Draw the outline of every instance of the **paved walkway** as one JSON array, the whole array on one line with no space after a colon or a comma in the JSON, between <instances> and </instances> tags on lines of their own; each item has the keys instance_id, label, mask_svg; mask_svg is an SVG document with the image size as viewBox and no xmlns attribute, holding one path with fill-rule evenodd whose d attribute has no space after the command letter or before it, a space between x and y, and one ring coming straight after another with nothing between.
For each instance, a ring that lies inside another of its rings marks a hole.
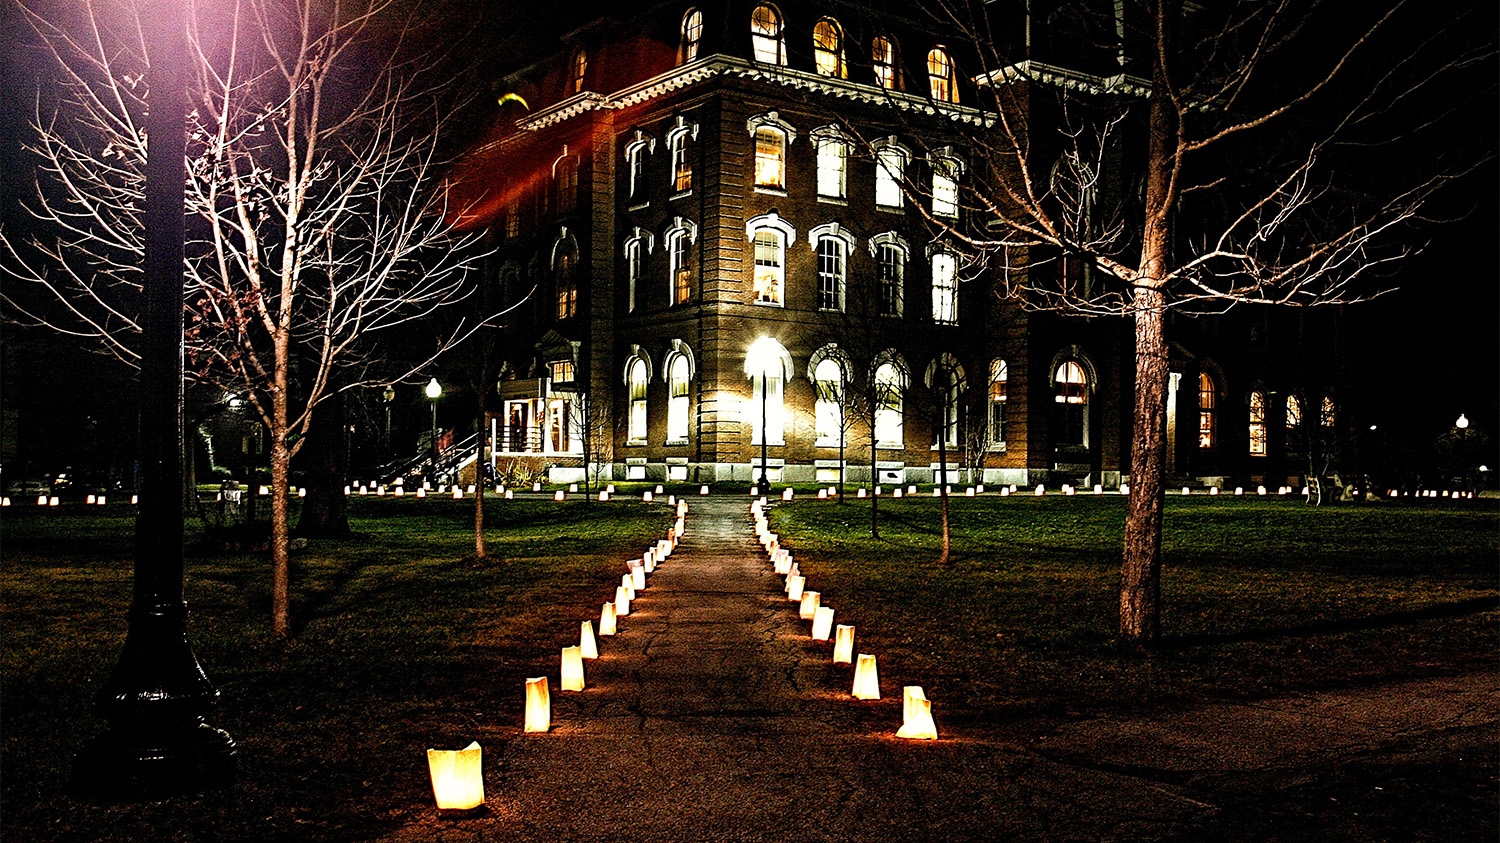
<instances>
[{"instance_id":1,"label":"paved walkway","mask_svg":"<svg viewBox=\"0 0 1500 843\"><path fill-rule=\"evenodd\" d=\"M1411 735L1434 729L1481 729L1492 739L1500 714L1495 675L1432 683L1399 700L1387 691L1207 709L1169 719L1082 722L1024 746L977 727L935 743L898 740L901 690L886 681L880 702L856 702L847 695L852 670L829 663L829 645L812 642L753 537L746 498L693 499L686 539L639 595L616 637L601 639L601 659L587 663L588 689L570 694L553 689L553 730L545 735L519 735L501 750L486 743L487 817L456 821L433 818L385 838L390 841L906 841L1155 839L1187 833L1215 817L1222 793L1200 779L1306 762L1294 756L1368 750L1372 732Z\"/></svg>"}]
</instances>

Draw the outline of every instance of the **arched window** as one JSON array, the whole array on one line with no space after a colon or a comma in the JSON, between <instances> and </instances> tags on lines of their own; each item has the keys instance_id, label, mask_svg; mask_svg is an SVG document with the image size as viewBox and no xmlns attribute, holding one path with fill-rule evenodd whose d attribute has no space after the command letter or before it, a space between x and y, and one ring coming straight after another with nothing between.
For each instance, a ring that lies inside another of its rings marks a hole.
<instances>
[{"instance_id":1,"label":"arched window","mask_svg":"<svg viewBox=\"0 0 1500 843\"><path fill-rule=\"evenodd\" d=\"M1008 394L1008 366L1005 360L996 358L990 362L987 403L988 415L988 438L990 447L1003 447L1005 442L1004 424L1005 420L1005 411Z\"/></svg>"},{"instance_id":2,"label":"arched window","mask_svg":"<svg viewBox=\"0 0 1500 843\"><path fill-rule=\"evenodd\" d=\"M1268 450L1265 396L1263 392L1257 391L1252 391L1249 396L1249 453L1253 456L1267 456Z\"/></svg>"},{"instance_id":3,"label":"arched window","mask_svg":"<svg viewBox=\"0 0 1500 843\"><path fill-rule=\"evenodd\" d=\"M634 357L629 364L627 379L630 405L629 410L627 436L631 443L644 444L648 434L647 421L647 389L649 381L649 370L645 361L639 357Z\"/></svg>"},{"instance_id":4,"label":"arched window","mask_svg":"<svg viewBox=\"0 0 1500 843\"><path fill-rule=\"evenodd\" d=\"M934 101L958 104L958 92L956 82L956 69L951 58L943 47L939 46L929 52L927 62L930 96Z\"/></svg>"},{"instance_id":5,"label":"arched window","mask_svg":"<svg viewBox=\"0 0 1500 843\"><path fill-rule=\"evenodd\" d=\"M877 207L889 209L898 209L903 207L904 199L902 184L906 167L912 157L909 149L897 142L892 137L876 141L872 144L876 157L876 172L875 199Z\"/></svg>"},{"instance_id":6,"label":"arched window","mask_svg":"<svg viewBox=\"0 0 1500 843\"><path fill-rule=\"evenodd\" d=\"M638 305L641 288L640 283L644 275L644 265L645 257L654 247L654 235L635 226L625 242L624 252L627 281L627 312L634 311Z\"/></svg>"},{"instance_id":7,"label":"arched window","mask_svg":"<svg viewBox=\"0 0 1500 843\"><path fill-rule=\"evenodd\" d=\"M747 220L746 234L752 245L753 260L752 290L754 304L785 306L785 257L787 245L795 240L795 229L773 212Z\"/></svg>"},{"instance_id":8,"label":"arched window","mask_svg":"<svg viewBox=\"0 0 1500 843\"><path fill-rule=\"evenodd\" d=\"M564 227L562 234L553 246L552 267L556 297L556 317L561 320L574 317L577 312L579 292L577 275L578 249L576 241Z\"/></svg>"},{"instance_id":9,"label":"arched window","mask_svg":"<svg viewBox=\"0 0 1500 843\"><path fill-rule=\"evenodd\" d=\"M1303 415L1302 408L1302 403L1297 395L1289 395L1286 400L1285 405L1285 421L1286 427L1290 430L1295 430L1301 427Z\"/></svg>"},{"instance_id":10,"label":"arched window","mask_svg":"<svg viewBox=\"0 0 1500 843\"><path fill-rule=\"evenodd\" d=\"M875 434L878 448L899 450L904 449L903 408L903 395L906 384L906 378L902 368L892 361L879 363L874 374L875 396L877 409L875 415Z\"/></svg>"},{"instance_id":11,"label":"arched window","mask_svg":"<svg viewBox=\"0 0 1500 843\"><path fill-rule=\"evenodd\" d=\"M959 208L957 182L964 169L963 161L951 152L950 148L945 147L932 153L927 157L932 170L931 198L933 215L941 217L958 218Z\"/></svg>"},{"instance_id":12,"label":"arched window","mask_svg":"<svg viewBox=\"0 0 1500 843\"><path fill-rule=\"evenodd\" d=\"M667 443L672 444L686 443L689 437L689 415L690 385L692 374L692 361L686 354L676 353L669 358L667 370L669 393Z\"/></svg>"},{"instance_id":13,"label":"arched window","mask_svg":"<svg viewBox=\"0 0 1500 843\"><path fill-rule=\"evenodd\" d=\"M698 124L688 122L685 117L679 116L675 118L675 125L666 135L671 161L672 190L676 195L691 190L693 184L693 162L692 147L698 132Z\"/></svg>"},{"instance_id":14,"label":"arched window","mask_svg":"<svg viewBox=\"0 0 1500 843\"><path fill-rule=\"evenodd\" d=\"M967 386L966 374L958 360L951 353L943 353L929 365L924 376L925 385L933 391L939 402L940 415L934 433L934 445L938 444L940 434L942 443L954 448L958 444L962 412L961 397Z\"/></svg>"},{"instance_id":15,"label":"arched window","mask_svg":"<svg viewBox=\"0 0 1500 843\"><path fill-rule=\"evenodd\" d=\"M904 286L904 275L909 249L904 239L896 232L887 232L873 236L870 241L870 251L876 262L877 297L877 310L880 316L900 317L903 312Z\"/></svg>"},{"instance_id":16,"label":"arched window","mask_svg":"<svg viewBox=\"0 0 1500 843\"><path fill-rule=\"evenodd\" d=\"M761 337L751 345L746 354L745 371L752 384L752 403L746 408L752 431L752 444L784 445L784 406L783 397L785 381L790 371L790 357L780 343L768 337Z\"/></svg>"},{"instance_id":17,"label":"arched window","mask_svg":"<svg viewBox=\"0 0 1500 843\"><path fill-rule=\"evenodd\" d=\"M828 125L814 130L811 134L816 150L816 169L817 195L822 198L844 199L846 195L846 184L847 162L850 140L837 126Z\"/></svg>"},{"instance_id":18,"label":"arched window","mask_svg":"<svg viewBox=\"0 0 1500 843\"><path fill-rule=\"evenodd\" d=\"M785 161L786 135L774 126L761 126L755 130L754 186L776 189L785 189Z\"/></svg>"},{"instance_id":19,"label":"arched window","mask_svg":"<svg viewBox=\"0 0 1500 843\"><path fill-rule=\"evenodd\" d=\"M1200 449L1210 449L1214 447L1216 442L1216 391L1213 379L1207 372L1200 372L1198 393L1199 401L1199 437L1198 441Z\"/></svg>"},{"instance_id":20,"label":"arched window","mask_svg":"<svg viewBox=\"0 0 1500 843\"><path fill-rule=\"evenodd\" d=\"M692 292L693 270L689 255L689 247L696 240L697 226L692 222L681 217L675 217L672 226L665 235L664 242L667 251L669 267L669 302L674 305L686 303L691 299Z\"/></svg>"},{"instance_id":21,"label":"arched window","mask_svg":"<svg viewBox=\"0 0 1500 843\"><path fill-rule=\"evenodd\" d=\"M813 30L814 60L815 71L820 75L842 79L847 78L841 30L836 21L827 18L818 21Z\"/></svg>"},{"instance_id":22,"label":"arched window","mask_svg":"<svg viewBox=\"0 0 1500 843\"><path fill-rule=\"evenodd\" d=\"M563 215L571 214L576 211L578 192L578 159L574 156L565 154L555 162L553 170L558 214Z\"/></svg>"},{"instance_id":23,"label":"arched window","mask_svg":"<svg viewBox=\"0 0 1500 843\"><path fill-rule=\"evenodd\" d=\"M764 4L756 7L752 14L751 26L752 46L752 55L755 61L768 64L785 65L786 56L783 38L783 25L780 15L774 7Z\"/></svg>"},{"instance_id":24,"label":"arched window","mask_svg":"<svg viewBox=\"0 0 1500 843\"><path fill-rule=\"evenodd\" d=\"M703 16L700 10L692 9L684 17L681 30L681 39L679 55L679 64L684 64L698 59L703 26Z\"/></svg>"},{"instance_id":25,"label":"arched window","mask_svg":"<svg viewBox=\"0 0 1500 843\"><path fill-rule=\"evenodd\" d=\"M893 44L890 40L882 36L877 36L872 43L872 62L876 84L883 88L890 90L895 90L899 89L895 52Z\"/></svg>"},{"instance_id":26,"label":"arched window","mask_svg":"<svg viewBox=\"0 0 1500 843\"><path fill-rule=\"evenodd\" d=\"M1089 393L1089 385L1084 369L1077 361L1067 360L1058 366L1054 374L1054 402L1057 424L1056 445L1087 446L1087 408Z\"/></svg>"},{"instance_id":27,"label":"arched window","mask_svg":"<svg viewBox=\"0 0 1500 843\"><path fill-rule=\"evenodd\" d=\"M931 254L932 302L932 316L935 323L942 324L957 324L958 307L957 294L957 264L955 254L939 248Z\"/></svg>"},{"instance_id":28,"label":"arched window","mask_svg":"<svg viewBox=\"0 0 1500 843\"><path fill-rule=\"evenodd\" d=\"M570 74L569 93L574 94L583 92L588 63L586 51L580 50L574 54L570 67Z\"/></svg>"},{"instance_id":29,"label":"arched window","mask_svg":"<svg viewBox=\"0 0 1500 843\"><path fill-rule=\"evenodd\" d=\"M627 196L632 203L644 202L647 198L646 164L648 152L654 151L656 140L637 130L632 140L625 145L625 151L627 183Z\"/></svg>"},{"instance_id":30,"label":"arched window","mask_svg":"<svg viewBox=\"0 0 1500 843\"><path fill-rule=\"evenodd\" d=\"M808 235L817 255L818 309L840 312L844 310L848 256L853 251L854 237L835 222L813 228Z\"/></svg>"},{"instance_id":31,"label":"arched window","mask_svg":"<svg viewBox=\"0 0 1500 843\"><path fill-rule=\"evenodd\" d=\"M1322 401L1320 407L1319 421L1321 426L1326 429L1334 428L1336 424L1336 405L1333 399L1329 396L1325 396Z\"/></svg>"},{"instance_id":32,"label":"arched window","mask_svg":"<svg viewBox=\"0 0 1500 843\"><path fill-rule=\"evenodd\" d=\"M818 363L814 371L815 401L815 430L818 446L832 446L838 444L843 426L843 409L845 385L845 375L843 367L837 359L830 355Z\"/></svg>"}]
</instances>

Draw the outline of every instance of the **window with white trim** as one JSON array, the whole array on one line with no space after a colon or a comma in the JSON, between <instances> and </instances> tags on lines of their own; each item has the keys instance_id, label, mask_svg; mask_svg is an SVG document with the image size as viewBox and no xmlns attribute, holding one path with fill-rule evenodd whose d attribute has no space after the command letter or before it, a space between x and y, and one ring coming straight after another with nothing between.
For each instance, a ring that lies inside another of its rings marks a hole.
<instances>
[{"instance_id":1,"label":"window with white trim","mask_svg":"<svg viewBox=\"0 0 1500 843\"><path fill-rule=\"evenodd\" d=\"M554 245L552 259L552 268L556 298L556 316L559 320L571 318L577 315L579 292L577 276L577 266L579 258L577 242L569 232L564 228L561 235Z\"/></svg>"},{"instance_id":2,"label":"window with white trim","mask_svg":"<svg viewBox=\"0 0 1500 843\"><path fill-rule=\"evenodd\" d=\"M905 240L896 232L885 232L870 238L870 249L876 263L877 301L877 314L883 316L899 317L903 315L904 287L904 277L909 248Z\"/></svg>"},{"instance_id":3,"label":"window with white trim","mask_svg":"<svg viewBox=\"0 0 1500 843\"><path fill-rule=\"evenodd\" d=\"M767 64L786 65L783 26L781 16L773 6L763 4L756 7L752 13L751 26L751 36L752 54L755 61Z\"/></svg>"},{"instance_id":4,"label":"window with white trim","mask_svg":"<svg viewBox=\"0 0 1500 843\"><path fill-rule=\"evenodd\" d=\"M813 136L816 148L817 186L818 197L841 199L846 198L847 161L849 146L846 138L835 129L830 131L814 132Z\"/></svg>"},{"instance_id":5,"label":"window with white trim","mask_svg":"<svg viewBox=\"0 0 1500 843\"><path fill-rule=\"evenodd\" d=\"M819 310L844 311L848 259L855 242L851 234L836 223L829 223L810 229L809 238L817 256L816 270L818 283L817 300Z\"/></svg>"},{"instance_id":6,"label":"window with white trim","mask_svg":"<svg viewBox=\"0 0 1500 843\"><path fill-rule=\"evenodd\" d=\"M1056 424L1055 444L1066 446L1087 446L1087 410L1089 391L1088 379L1081 364L1073 360L1064 360L1054 372L1054 403Z\"/></svg>"},{"instance_id":7,"label":"window with white trim","mask_svg":"<svg viewBox=\"0 0 1500 843\"><path fill-rule=\"evenodd\" d=\"M932 169L932 211L935 216L956 219L959 214L958 180L964 169L963 162L946 148L929 156L928 160Z\"/></svg>"},{"instance_id":8,"label":"window with white trim","mask_svg":"<svg viewBox=\"0 0 1500 843\"><path fill-rule=\"evenodd\" d=\"M569 93L576 94L584 91L585 79L588 63L586 51L580 50L574 54L571 66Z\"/></svg>"},{"instance_id":9,"label":"window with white trim","mask_svg":"<svg viewBox=\"0 0 1500 843\"><path fill-rule=\"evenodd\" d=\"M905 386L905 378L900 368L891 361L879 364L874 374L875 395L877 408L875 415L875 434L878 448L904 450L903 412L903 394Z\"/></svg>"},{"instance_id":10,"label":"window with white trim","mask_svg":"<svg viewBox=\"0 0 1500 843\"><path fill-rule=\"evenodd\" d=\"M958 324L958 300L957 263L955 255L951 252L940 249L934 251L931 256L932 300L932 317L935 322L941 324Z\"/></svg>"},{"instance_id":11,"label":"window with white trim","mask_svg":"<svg viewBox=\"0 0 1500 843\"><path fill-rule=\"evenodd\" d=\"M1200 372L1198 393L1199 405L1199 430L1198 445L1200 449L1212 449L1216 443L1216 406L1217 400L1215 383L1207 372Z\"/></svg>"},{"instance_id":12,"label":"window with white trim","mask_svg":"<svg viewBox=\"0 0 1500 843\"><path fill-rule=\"evenodd\" d=\"M754 183L757 187L784 189L785 181L785 136L779 131L771 127L760 127L755 134Z\"/></svg>"},{"instance_id":13,"label":"window with white trim","mask_svg":"<svg viewBox=\"0 0 1500 843\"><path fill-rule=\"evenodd\" d=\"M832 446L838 444L843 426L843 400L845 385L844 371L838 360L830 355L819 362L814 369L815 405L815 433L818 446Z\"/></svg>"},{"instance_id":14,"label":"window with white trim","mask_svg":"<svg viewBox=\"0 0 1500 843\"><path fill-rule=\"evenodd\" d=\"M752 248L752 301L757 304L785 306L785 273L787 245L795 240L795 228L773 212L747 220L746 234Z\"/></svg>"},{"instance_id":15,"label":"window with white trim","mask_svg":"<svg viewBox=\"0 0 1500 843\"><path fill-rule=\"evenodd\" d=\"M634 139L625 145L624 151L626 162L627 196L632 205L647 201L649 188L646 176L647 153L654 150L656 140L637 130L634 134Z\"/></svg>"},{"instance_id":16,"label":"window with white trim","mask_svg":"<svg viewBox=\"0 0 1500 843\"><path fill-rule=\"evenodd\" d=\"M667 250L669 269L668 301L674 305L687 303L691 299L692 293L693 270L689 248L696 239L697 227L694 223L681 217L675 217L672 226L667 232L664 238L664 244Z\"/></svg>"},{"instance_id":17,"label":"window with white trim","mask_svg":"<svg viewBox=\"0 0 1500 843\"><path fill-rule=\"evenodd\" d=\"M636 357L630 361L627 378L630 407L629 406L627 439L633 444L644 444L648 436L647 397L649 378L649 371L647 365L643 359Z\"/></svg>"},{"instance_id":18,"label":"window with white trim","mask_svg":"<svg viewBox=\"0 0 1500 843\"><path fill-rule=\"evenodd\" d=\"M642 292L641 282L644 277L645 256L654 249L654 235L635 226L624 242L624 253L627 282L627 312L633 312L640 303L640 296Z\"/></svg>"},{"instance_id":19,"label":"window with white trim","mask_svg":"<svg viewBox=\"0 0 1500 843\"><path fill-rule=\"evenodd\" d=\"M669 153L671 170L671 189L674 194L685 193L693 188L693 147L698 131L698 124L688 122L685 117L679 116L675 120L675 125L666 135Z\"/></svg>"},{"instance_id":20,"label":"window with white trim","mask_svg":"<svg viewBox=\"0 0 1500 843\"><path fill-rule=\"evenodd\" d=\"M905 169L911 158L911 151L892 139L875 142L876 169L875 200L877 207L892 209L902 208L904 204L904 192L902 186Z\"/></svg>"},{"instance_id":21,"label":"window with white trim","mask_svg":"<svg viewBox=\"0 0 1500 843\"><path fill-rule=\"evenodd\" d=\"M670 357L667 368L669 393L667 443L672 444L685 443L689 437L689 413L690 387L692 367L690 359L685 354L677 353Z\"/></svg>"},{"instance_id":22,"label":"window with white trim","mask_svg":"<svg viewBox=\"0 0 1500 843\"><path fill-rule=\"evenodd\" d=\"M837 22L830 18L823 18L816 23L813 31L814 61L814 69L819 75L841 79L847 79L847 71L844 56L842 31Z\"/></svg>"}]
</instances>

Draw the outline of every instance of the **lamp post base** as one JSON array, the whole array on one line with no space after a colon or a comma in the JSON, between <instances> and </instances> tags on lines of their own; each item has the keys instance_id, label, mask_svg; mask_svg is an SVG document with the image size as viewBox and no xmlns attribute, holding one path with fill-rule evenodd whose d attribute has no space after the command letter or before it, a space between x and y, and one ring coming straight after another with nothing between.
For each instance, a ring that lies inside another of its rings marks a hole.
<instances>
[{"instance_id":1,"label":"lamp post base","mask_svg":"<svg viewBox=\"0 0 1500 843\"><path fill-rule=\"evenodd\" d=\"M182 724L149 723L113 726L87 743L74 759L72 789L81 797L106 801L149 801L226 786L235 779L237 764L237 746L228 733L199 721Z\"/></svg>"}]
</instances>

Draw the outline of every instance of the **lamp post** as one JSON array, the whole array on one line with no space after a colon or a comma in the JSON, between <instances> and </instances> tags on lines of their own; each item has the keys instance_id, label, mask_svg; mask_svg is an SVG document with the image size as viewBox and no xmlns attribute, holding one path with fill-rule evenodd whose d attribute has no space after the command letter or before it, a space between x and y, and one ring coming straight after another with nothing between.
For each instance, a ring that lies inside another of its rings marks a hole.
<instances>
[{"instance_id":1,"label":"lamp post","mask_svg":"<svg viewBox=\"0 0 1500 843\"><path fill-rule=\"evenodd\" d=\"M768 410L769 376L773 360L780 366L780 358L775 347L775 341L763 336L750 346L746 358L746 370L749 375L759 374L761 379L761 423L760 427L761 451L761 465L760 476L756 486L758 494L764 496L769 494L770 488L768 473Z\"/></svg>"},{"instance_id":2,"label":"lamp post","mask_svg":"<svg viewBox=\"0 0 1500 843\"><path fill-rule=\"evenodd\" d=\"M203 722L219 695L195 657L187 636L187 607L184 598L184 371L185 113L189 52L182 9L150 2L143 20L150 58L151 109L145 119L149 138L143 191L144 239L139 451L140 467L132 594L126 639L116 666L97 697L96 710L110 725L82 748L74 759L73 784L83 796L113 799L153 799L228 784L236 773L236 744L228 734Z\"/></svg>"},{"instance_id":3,"label":"lamp post","mask_svg":"<svg viewBox=\"0 0 1500 843\"><path fill-rule=\"evenodd\" d=\"M392 404L396 396L396 392L393 386L389 385L382 392L385 404L384 446L381 460L390 459L391 450Z\"/></svg>"},{"instance_id":4,"label":"lamp post","mask_svg":"<svg viewBox=\"0 0 1500 843\"><path fill-rule=\"evenodd\" d=\"M436 480L438 453L436 434L436 413L437 403L442 394L442 388L435 377L430 380L425 389L425 393L431 402L431 419L430 440L432 472L434 481Z\"/></svg>"},{"instance_id":5,"label":"lamp post","mask_svg":"<svg viewBox=\"0 0 1500 843\"><path fill-rule=\"evenodd\" d=\"M1467 431L1470 423L1465 414L1461 413L1455 422L1455 426L1459 433L1457 447L1461 473L1460 482L1465 492L1470 485L1469 476L1467 441L1468 436Z\"/></svg>"}]
</instances>

